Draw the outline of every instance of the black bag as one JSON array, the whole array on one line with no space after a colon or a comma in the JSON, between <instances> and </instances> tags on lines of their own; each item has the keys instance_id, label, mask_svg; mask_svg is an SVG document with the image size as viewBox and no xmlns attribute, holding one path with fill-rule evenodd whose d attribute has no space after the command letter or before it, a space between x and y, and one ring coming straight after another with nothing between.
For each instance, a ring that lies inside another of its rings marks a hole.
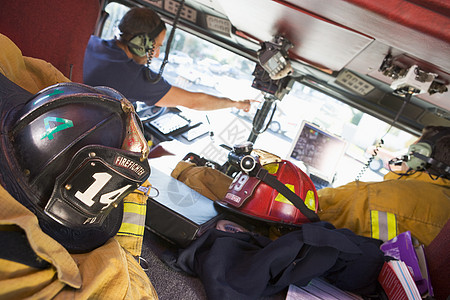
<instances>
[{"instance_id":1,"label":"black bag","mask_svg":"<svg viewBox=\"0 0 450 300\"><path fill-rule=\"evenodd\" d=\"M217 221L223 218L221 213L216 210L213 201L202 195L189 187L185 184L162 172L152 167L152 173L148 181L159 191L158 195L154 197L150 197L147 203L146 228L169 241L181 247L185 247L209 228L214 227Z\"/></svg>"}]
</instances>

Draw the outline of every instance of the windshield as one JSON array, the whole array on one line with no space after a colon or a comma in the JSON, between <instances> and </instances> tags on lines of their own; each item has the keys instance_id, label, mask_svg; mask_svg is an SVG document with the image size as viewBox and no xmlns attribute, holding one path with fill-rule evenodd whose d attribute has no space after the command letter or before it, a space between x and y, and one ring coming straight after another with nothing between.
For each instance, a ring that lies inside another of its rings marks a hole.
<instances>
[{"instance_id":1,"label":"windshield","mask_svg":"<svg viewBox=\"0 0 450 300\"><path fill-rule=\"evenodd\" d=\"M380 181L388 171L388 160L406 153L408 147L417 137L400 130L376 118L325 94L295 81L290 92L280 100L275 101L276 107L272 119L266 130L258 135L254 147L273 153L283 158L287 158L303 121L307 121L319 126L326 132L344 139L348 143L345 152L338 162L332 186L338 186L357 179L364 181ZM255 68L256 63L184 31L177 29L174 35L167 64L163 74L164 78L171 84L191 91L200 92L236 99L254 99L260 101L253 103L250 113L233 109L207 112L194 112L183 108L179 109L195 115L209 123L214 136L209 142L203 144L198 154L221 164L226 161L228 151L219 145L224 144L230 146L247 140L251 134L253 117L264 101L264 96L262 92L252 87L253 77L252 73ZM114 2L107 5L106 10L110 16L104 26L101 38L110 39L117 33L117 26L127 7ZM151 68L158 72L166 51L168 35L161 51L160 56L152 59ZM377 156L372 155L375 149ZM172 28L167 26L169 33ZM186 154L191 150L187 147Z\"/></svg>"}]
</instances>

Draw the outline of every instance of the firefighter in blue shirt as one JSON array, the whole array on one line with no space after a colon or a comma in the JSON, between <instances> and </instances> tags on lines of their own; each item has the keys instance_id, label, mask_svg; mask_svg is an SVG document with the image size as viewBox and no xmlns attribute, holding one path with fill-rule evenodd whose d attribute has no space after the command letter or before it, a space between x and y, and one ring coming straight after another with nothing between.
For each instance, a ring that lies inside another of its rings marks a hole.
<instances>
[{"instance_id":1,"label":"firefighter in blue shirt","mask_svg":"<svg viewBox=\"0 0 450 300\"><path fill-rule=\"evenodd\" d=\"M92 86L106 85L116 89L131 101L141 101L149 105L155 105L161 107L174 107L178 105L197 110L210 110L235 107L249 112L251 100L235 101L228 98L218 97L204 93L188 91L171 85L162 78L155 83L149 82L147 72L151 72L150 77L157 77L155 73L150 71L146 65L150 62L152 57L157 57L166 35L166 31L164 23L152 9L135 7L126 13L119 24L120 36L113 40L104 40L92 35L86 49L83 70L83 82Z\"/></svg>"}]
</instances>

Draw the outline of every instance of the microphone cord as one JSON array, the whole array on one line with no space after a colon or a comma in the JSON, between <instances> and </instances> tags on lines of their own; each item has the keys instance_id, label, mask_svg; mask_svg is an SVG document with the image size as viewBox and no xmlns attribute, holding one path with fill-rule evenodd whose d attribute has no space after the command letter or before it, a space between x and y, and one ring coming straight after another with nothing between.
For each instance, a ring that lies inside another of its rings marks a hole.
<instances>
[{"instance_id":1,"label":"microphone cord","mask_svg":"<svg viewBox=\"0 0 450 300\"><path fill-rule=\"evenodd\" d=\"M171 45L174 35L177 24L181 15L182 9L184 5L185 0L181 0L174 21L172 25L172 28L168 39L166 47L165 56L159 70L158 74L153 78L152 77L150 69L150 64L151 56L148 56L147 67L147 69L145 73L147 79L150 83L155 84L162 78L162 76L165 66L168 62L168 59Z\"/></svg>"},{"instance_id":2,"label":"microphone cord","mask_svg":"<svg viewBox=\"0 0 450 300\"><path fill-rule=\"evenodd\" d=\"M389 127L378 143L376 145L372 155L368 160L359 173L355 179L355 181L359 181L361 178L365 173L369 167L372 161L375 159L380 148L383 146L384 142L383 138L389 133L393 126L398 120L399 117L408 103L410 102L412 96L412 92L408 91L405 96L403 103Z\"/></svg>"}]
</instances>

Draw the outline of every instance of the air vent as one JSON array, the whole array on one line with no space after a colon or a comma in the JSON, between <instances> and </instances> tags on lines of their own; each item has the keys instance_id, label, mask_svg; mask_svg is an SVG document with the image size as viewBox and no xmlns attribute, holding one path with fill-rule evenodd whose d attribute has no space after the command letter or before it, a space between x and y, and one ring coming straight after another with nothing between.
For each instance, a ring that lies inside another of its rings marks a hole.
<instances>
[{"instance_id":1,"label":"air vent","mask_svg":"<svg viewBox=\"0 0 450 300\"><path fill-rule=\"evenodd\" d=\"M361 95L366 95L374 89L374 86L347 70L342 71L337 77L335 81L339 84Z\"/></svg>"},{"instance_id":2,"label":"air vent","mask_svg":"<svg viewBox=\"0 0 450 300\"><path fill-rule=\"evenodd\" d=\"M185 19L194 23L196 23L197 18L197 14L196 10L188 6L184 5L182 9L181 15L181 18ZM172 0L166 0L164 3L164 9L169 12L175 15L176 15L180 4L176 1Z\"/></svg>"}]
</instances>

